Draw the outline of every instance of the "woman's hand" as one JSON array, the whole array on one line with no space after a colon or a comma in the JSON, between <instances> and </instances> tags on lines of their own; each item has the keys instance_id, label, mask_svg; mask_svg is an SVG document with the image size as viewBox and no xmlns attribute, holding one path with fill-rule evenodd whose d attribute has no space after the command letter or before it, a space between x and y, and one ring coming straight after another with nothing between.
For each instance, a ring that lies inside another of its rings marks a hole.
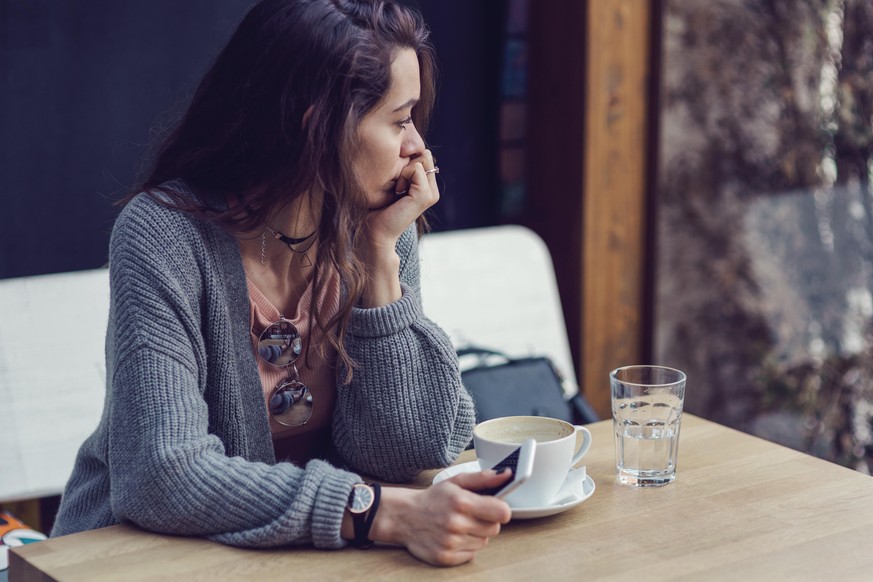
<instances>
[{"instance_id":1,"label":"woman's hand","mask_svg":"<svg viewBox=\"0 0 873 582\"><path fill-rule=\"evenodd\" d=\"M376 307L389 304L400 299L401 293L399 279L399 258L396 253L396 244L403 232L422 214L439 200L439 189L437 185L433 158L430 150L424 150L423 154L413 159L402 171L396 183L396 191L405 193L384 207L370 211L366 227L365 247L361 249L363 259L369 266L370 282L363 298L364 307Z\"/></svg>"},{"instance_id":2,"label":"woman's hand","mask_svg":"<svg viewBox=\"0 0 873 582\"><path fill-rule=\"evenodd\" d=\"M436 179L435 164L431 150L425 149L421 155L411 159L407 166L403 169L395 185L397 198L384 207L372 210L368 219L368 235L371 245L393 247L408 226L429 208L438 202L440 194Z\"/></svg>"},{"instance_id":3,"label":"woman's hand","mask_svg":"<svg viewBox=\"0 0 873 582\"><path fill-rule=\"evenodd\" d=\"M501 526L509 521L512 513L505 501L491 496L478 495L474 491L500 485L510 478L509 472L498 475L493 470L459 475L423 490L396 488L382 488L382 500L371 529L371 539L405 546L414 556L430 564L444 566L458 565L472 560L478 551L486 546L489 539L499 533Z\"/></svg>"}]
</instances>

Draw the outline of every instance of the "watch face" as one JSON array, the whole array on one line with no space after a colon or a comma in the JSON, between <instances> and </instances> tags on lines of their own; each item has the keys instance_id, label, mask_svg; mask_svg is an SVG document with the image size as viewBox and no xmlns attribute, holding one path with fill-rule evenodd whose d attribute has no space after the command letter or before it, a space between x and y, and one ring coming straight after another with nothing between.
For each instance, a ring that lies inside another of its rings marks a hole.
<instances>
[{"instance_id":1,"label":"watch face","mask_svg":"<svg viewBox=\"0 0 873 582\"><path fill-rule=\"evenodd\" d=\"M374 501L374 492L372 488L365 484L356 484L354 487L349 510L353 513L364 513L371 507Z\"/></svg>"}]
</instances>

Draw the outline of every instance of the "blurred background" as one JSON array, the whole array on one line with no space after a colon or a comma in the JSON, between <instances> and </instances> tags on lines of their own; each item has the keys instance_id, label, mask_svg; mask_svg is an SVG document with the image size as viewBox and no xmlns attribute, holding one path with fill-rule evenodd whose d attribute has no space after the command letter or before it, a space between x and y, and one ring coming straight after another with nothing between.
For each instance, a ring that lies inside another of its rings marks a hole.
<instances>
[{"instance_id":1,"label":"blurred background","mask_svg":"<svg viewBox=\"0 0 873 582\"><path fill-rule=\"evenodd\" d=\"M547 242L553 257L581 389L603 417L608 417L608 371L623 364L652 362L681 368L689 374L686 410L868 473L873 469L873 208L873 4L867 0L548 0L417 0L432 30L441 68L440 92L429 140L442 168L443 197L434 214L436 231L515 223L531 227ZM0 279L104 266L116 200L133 182L154 129L171 123L203 72L249 6L250 0L27 2L0 0Z\"/></svg>"}]
</instances>

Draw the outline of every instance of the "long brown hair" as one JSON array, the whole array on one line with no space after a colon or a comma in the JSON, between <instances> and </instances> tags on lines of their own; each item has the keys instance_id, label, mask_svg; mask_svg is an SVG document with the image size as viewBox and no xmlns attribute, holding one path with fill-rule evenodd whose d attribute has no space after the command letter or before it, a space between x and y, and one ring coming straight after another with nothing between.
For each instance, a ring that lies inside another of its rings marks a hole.
<instances>
[{"instance_id":1,"label":"long brown hair","mask_svg":"<svg viewBox=\"0 0 873 582\"><path fill-rule=\"evenodd\" d=\"M355 251L367 213L366 197L357 182L351 164L357 144L357 129L363 117L380 103L390 89L392 60L397 48L412 48L417 54L421 73L421 97L412 114L415 126L424 133L434 102L435 60L427 29L419 13L393 0L263 0L250 10L202 80L181 120L159 145L151 170L135 191L146 191L163 203L215 222L234 234L262 230L276 211L308 192L325 192L318 231L319 245L314 268L311 316L337 351L349 382L354 364L342 344L353 306L361 296L368 276ZM316 314L315 299L320 296L332 269L339 273L344 291L338 313L325 322ZM162 184L180 178L197 193L197 201Z\"/></svg>"}]
</instances>

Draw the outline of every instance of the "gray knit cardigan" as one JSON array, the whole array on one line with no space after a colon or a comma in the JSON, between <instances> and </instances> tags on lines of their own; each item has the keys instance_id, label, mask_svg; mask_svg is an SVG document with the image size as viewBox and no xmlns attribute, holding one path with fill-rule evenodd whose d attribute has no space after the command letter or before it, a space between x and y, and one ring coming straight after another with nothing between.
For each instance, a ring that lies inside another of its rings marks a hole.
<instances>
[{"instance_id":1,"label":"gray knit cardigan","mask_svg":"<svg viewBox=\"0 0 873 582\"><path fill-rule=\"evenodd\" d=\"M353 310L345 345L356 366L351 384L342 385L343 370L338 370L337 401L332 427L333 445L342 463L312 460L303 467L275 460L262 389L250 337L250 305L238 245L234 238L219 227L139 195L124 208L114 227L110 244L111 305L106 343L107 391L100 425L81 447L51 535L56 536L127 522L155 532L202 536L230 545L258 547L305 543L324 548L341 548L340 525L352 484L362 481L357 474L333 466L344 463L352 469L389 481L403 482L424 469L448 466L470 441L474 419L472 403L461 382L455 352L446 334L423 315L419 295L419 266L414 226L405 232L397 244L403 296L399 301L383 307Z\"/></svg>"}]
</instances>

